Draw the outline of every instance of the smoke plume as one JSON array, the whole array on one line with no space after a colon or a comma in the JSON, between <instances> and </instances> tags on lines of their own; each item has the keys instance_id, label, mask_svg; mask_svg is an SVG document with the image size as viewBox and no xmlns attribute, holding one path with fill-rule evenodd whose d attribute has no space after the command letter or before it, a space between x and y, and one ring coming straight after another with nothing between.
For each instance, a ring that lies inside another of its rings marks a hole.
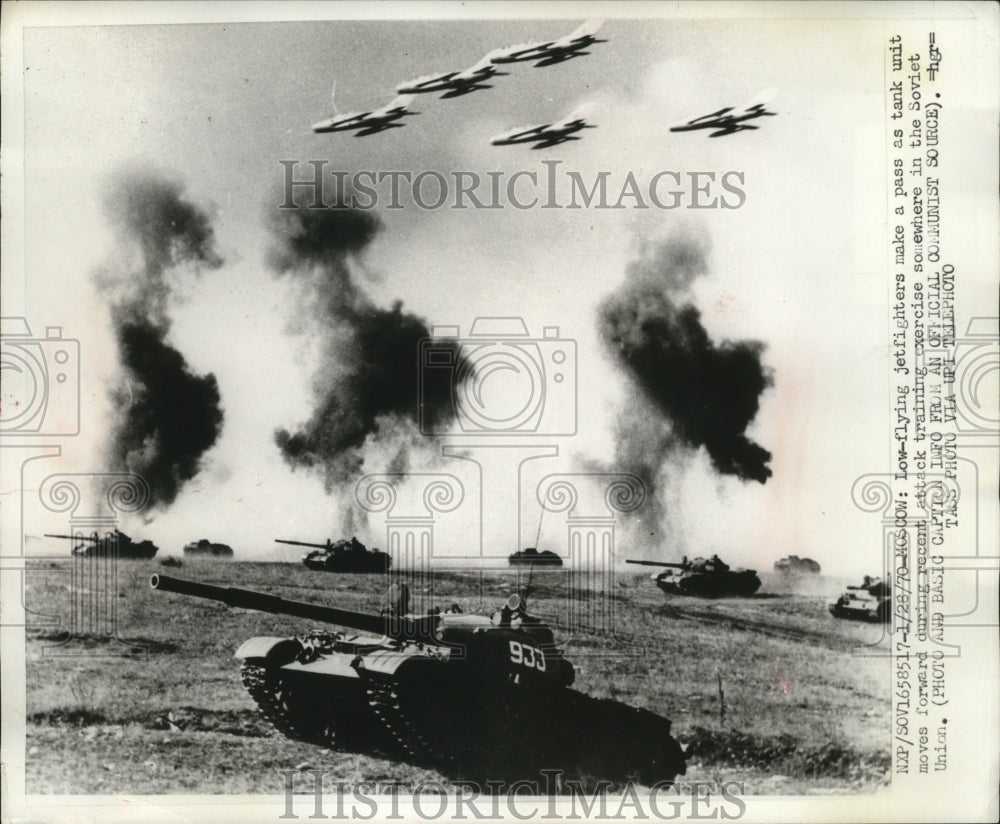
<instances>
[{"instance_id":1,"label":"smoke plume","mask_svg":"<svg viewBox=\"0 0 1000 824\"><path fill-rule=\"evenodd\" d=\"M200 466L200 458L215 442L220 432L223 416L220 407L220 395L214 375L198 376L192 373L182 355L164 341L164 331L145 318L125 319L118 318L115 325L126 383L114 392L115 405L123 409L112 441L112 452L116 468L134 472L142 476L150 487L150 500L153 505L166 506L173 502L184 483L196 475Z\"/></svg>"},{"instance_id":2,"label":"smoke plume","mask_svg":"<svg viewBox=\"0 0 1000 824\"><path fill-rule=\"evenodd\" d=\"M746 437L745 431L758 412L760 395L772 382L769 371L761 365L762 343L754 341L713 343L687 291L692 281L707 271L705 245L690 237L676 237L647 250L629 267L624 285L601 304L598 329L608 350L642 392L638 402L631 401L618 423L617 456L623 469L635 472L654 489L673 451L680 446L696 449L704 446L717 472L763 483L773 473L767 464L772 454Z\"/></svg>"},{"instance_id":3,"label":"smoke plume","mask_svg":"<svg viewBox=\"0 0 1000 824\"><path fill-rule=\"evenodd\" d=\"M275 434L276 442L289 465L318 468L323 472L328 490L355 477L375 443L381 443L381 453L388 453L386 472L409 466L409 451L421 442L418 421L424 431L434 431L446 425L454 415L450 375L420 384L419 346L431 334L424 320L404 310L399 301L387 309L376 306L358 285L353 274L360 266L359 255L382 228L378 219L368 211L300 208L278 211L271 223L274 242L269 259L277 274L293 276L302 284L314 325L308 330L320 337L321 360L314 383L315 404L310 417L295 432L280 428Z\"/></svg>"},{"instance_id":4,"label":"smoke plume","mask_svg":"<svg viewBox=\"0 0 1000 824\"><path fill-rule=\"evenodd\" d=\"M208 214L185 198L182 184L147 172L132 172L120 177L107 196L106 209L120 239L118 258L97 274L97 282L110 299L112 321L118 349L122 377L111 393L115 416L107 452L111 470L137 473L150 488L149 508L167 507L175 500L185 482L197 475L202 455L217 441L223 418L215 375L194 375L182 354L166 341L170 330L169 305L173 273L182 269L218 268L223 263L214 247L214 234Z\"/></svg>"}]
</instances>

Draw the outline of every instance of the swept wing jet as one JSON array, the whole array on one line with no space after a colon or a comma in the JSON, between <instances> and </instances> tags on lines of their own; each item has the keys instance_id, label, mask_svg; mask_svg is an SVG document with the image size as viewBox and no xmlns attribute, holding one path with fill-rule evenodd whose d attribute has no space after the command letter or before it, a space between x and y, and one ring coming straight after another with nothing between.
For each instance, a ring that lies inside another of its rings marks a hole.
<instances>
[{"instance_id":1,"label":"swept wing jet","mask_svg":"<svg viewBox=\"0 0 1000 824\"><path fill-rule=\"evenodd\" d=\"M312 125L313 132L322 133L357 130L354 136L366 136L392 128L399 128L406 124L396 121L408 116L412 116L418 114L407 108L413 100L413 96L401 95L383 107L371 111L339 114Z\"/></svg>"},{"instance_id":2,"label":"swept wing jet","mask_svg":"<svg viewBox=\"0 0 1000 824\"><path fill-rule=\"evenodd\" d=\"M492 62L500 64L517 62L538 61L534 67L546 67L571 59L589 54L585 49L596 43L608 42L594 37L603 24L604 20L588 20L570 34L558 40L515 45L500 50L492 57Z\"/></svg>"},{"instance_id":3,"label":"swept wing jet","mask_svg":"<svg viewBox=\"0 0 1000 824\"><path fill-rule=\"evenodd\" d=\"M763 116L774 116L778 113L766 111L766 102L752 102L737 110L732 107L727 107L712 113L694 118L669 129L673 132L682 132L703 129L715 130L707 136L712 137L726 136L742 130L758 129L760 127L746 122Z\"/></svg>"},{"instance_id":4,"label":"swept wing jet","mask_svg":"<svg viewBox=\"0 0 1000 824\"><path fill-rule=\"evenodd\" d=\"M486 81L496 76L507 76L507 72L499 71L492 61L493 52L471 67L463 71L441 73L422 76L400 84L395 91L400 94L413 94L443 91L442 99L456 97L481 89L493 88Z\"/></svg>"},{"instance_id":5,"label":"swept wing jet","mask_svg":"<svg viewBox=\"0 0 1000 824\"><path fill-rule=\"evenodd\" d=\"M550 124L517 127L492 138L491 144L497 146L514 145L528 143L536 143L531 149L539 149L551 147L567 141L582 139L575 134L585 128L597 128L592 124L588 124L578 110L561 120Z\"/></svg>"}]
</instances>

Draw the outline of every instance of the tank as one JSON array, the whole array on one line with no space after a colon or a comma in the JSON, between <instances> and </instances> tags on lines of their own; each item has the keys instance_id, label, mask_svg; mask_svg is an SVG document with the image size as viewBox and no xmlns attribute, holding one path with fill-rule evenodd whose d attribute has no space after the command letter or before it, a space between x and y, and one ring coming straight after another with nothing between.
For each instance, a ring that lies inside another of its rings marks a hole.
<instances>
[{"instance_id":1,"label":"tank","mask_svg":"<svg viewBox=\"0 0 1000 824\"><path fill-rule=\"evenodd\" d=\"M631 560L626 563L650 566L663 567L664 571L651 576L658 587L666 593L705 597L748 597L757 592L762 583L754 570L740 568L733 570L714 554L710 559L698 558L689 561L685 555L681 563Z\"/></svg>"},{"instance_id":2,"label":"tank","mask_svg":"<svg viewBox=\"0 0 1000 824\"><path fill-rule=\"evenodd\" d=\"M312 543L281 539L274 539L279 543L296 546L312 547L315 551L307 553L302 562L310 569L333 572L352 573L385 573L390 569L392 561L391 556L378 549L369 549L354 536L350 539L332 542L328 539L325 544Z\"/></svg>"},{"instance_id":3,"label":"tank","mask_svg":"<svg viewBox=\"0 0 1000 824\"><path fill-rule=\"evenodd\" d=\"M821 569L820 564L810 558L801 558L796 555L790 555L779 560L774 563L774 572L787 576L820 574Z\"/></svg>"},{"instance_id":4,"label":"tank","mask_svg":"<svg viewBox=\"0 0 1000 824\"><path fill-rule=\"evenodd\" d=\"M513 553L508 557L510 566L546 566L561 567L563 564L562 558L557 554L547 550L540 551L533 547L528 547L521 551Z\"/></svg>"},{"instance_id":5,"label":"tank","mask_svg":"<svg viewBox=\"0 0 1000 824\"><path fill-rule=\"evenodd\" d=\"M537 779L540 769L563 769L568 774L635 779L642 782L671 781L685 772L685 753L671 734L671 721L649 711L591 697L571 688L575 669L557 645L551 628L528 612L524 596L515 593L491 617L464 613L456 606L422 616L407 613L409 597L405 583L390 586L387 606L378 615L286 600L269 594L178 579L160 574L151 578L152 589L219 601L231 606L293 616L349 630L316 629L298 637L250 637L236 651L244 686L264 717L284 736L334 750L365 753L437 769L446 775L507 780Z\"/></svg>"},{"instance_id":6,"label":"tank","mask_svg":"<svg viewBox=\"0 0 1000 824\"><path fill-rule=\"evenodd\" d=\"M116 552L119 559L148 559L154 557L158 551L158 547L150 541L146 540L135 542L127 535L116 528L100 537L96 532L86 535L81 534L73 535L45 534L45 537L73 540L78 544L72 548L72 554L87 557L103 557Z\"/></svg>"},{"instance_id":7,"label":"tank","mask_svg":"<svg viewBox=\"0 0 1000 824\"><path fill-rule=\"evenodd\" d=\"M848 586L837 600L828 604L829 610L834 617L879 622L888 622L891 617L891 586L877 577L865 576L861 586Z\"/></svg>"},{"instance_id":8,"label":"tank","mask_svg":"<svg viewBox=\"0 0 1000 824\"><path fill-rule=\"evenodd\" d=\"M235 555L232 548L225 544L212 542L206 539L201 539L196 542L191 542L185 545L183 549L183 555L191 557L200 557L231 558Z\"/></svg>"}]
</instances>

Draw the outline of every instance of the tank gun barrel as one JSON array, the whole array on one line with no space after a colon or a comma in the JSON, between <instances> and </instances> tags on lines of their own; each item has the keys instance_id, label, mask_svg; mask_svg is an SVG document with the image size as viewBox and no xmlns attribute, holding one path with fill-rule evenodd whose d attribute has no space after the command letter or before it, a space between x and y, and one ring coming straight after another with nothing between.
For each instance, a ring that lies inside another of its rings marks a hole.
<instances>
[{"instance_id":1,"label":"tank gun barrel","mask_svg":"<svg viewBox=\"0 0 1000 824\"><path fill-rule=\"evenodd\" d=\"M298 541L281 539L275 539L275 542L291 545L309 547L321 549L325 549L331 546L329 542L324 544Z\"/></svg>"},{"instance_id":2,"label":"tank gun barrel","mask_svg":"<svg viewBox=\"0 0 1000 824\"><path fill-rule=\"evenodd\" d=\"M651 566L673 568L685 568L685 565L677 562L663 562L626 559L626 563L630 564Z\"/></svg>"},{"instance_id":3,"label":"tank gun barrel","mask_svg":"<svg viewBox=\"0 0 1000 824\"><path fill-rule=\"evenodd\" d=\"M428 616L415 619L409 617L374 615L303 602L287 600L277 596L233 587L222 587L154 573L149 581L152 589L187 595L221 602L233 607L287 615L348 627L361 631L383 634L400 640L407 639L430 640L440 620L438 616Z\"/></svg>"},{"instance_id":4,"label":"tank gun barrel","mask_svg":"<svg viewBox=\"0 0 1000 824\"><path fill-rule=\"evenodd\" d=\"M83 534L74 535L52 534L45 533L44 537L73 540L83 540L97 542L99 539L96 534L91 534L87 535Z\"/></svg>"}]
</instances>

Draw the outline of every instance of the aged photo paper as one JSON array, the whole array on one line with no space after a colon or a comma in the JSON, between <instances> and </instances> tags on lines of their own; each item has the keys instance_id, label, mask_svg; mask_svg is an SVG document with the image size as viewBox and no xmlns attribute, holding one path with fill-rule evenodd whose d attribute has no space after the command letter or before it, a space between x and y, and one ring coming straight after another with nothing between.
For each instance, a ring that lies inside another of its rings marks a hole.
<instances>
[{"instance_id":1,"label":"aged photo paper","mask_svg":"<svg viewBox=\"0 0 1000 824\"><path fill-rule=\"evenodd\" d=\"M1000 33L996 3L114 3L4 2L2 13L2 320L0 324L0 609L3 821L576 820L997 821L1000 775L998 157Z\"/></svg>"}]
</instances>

